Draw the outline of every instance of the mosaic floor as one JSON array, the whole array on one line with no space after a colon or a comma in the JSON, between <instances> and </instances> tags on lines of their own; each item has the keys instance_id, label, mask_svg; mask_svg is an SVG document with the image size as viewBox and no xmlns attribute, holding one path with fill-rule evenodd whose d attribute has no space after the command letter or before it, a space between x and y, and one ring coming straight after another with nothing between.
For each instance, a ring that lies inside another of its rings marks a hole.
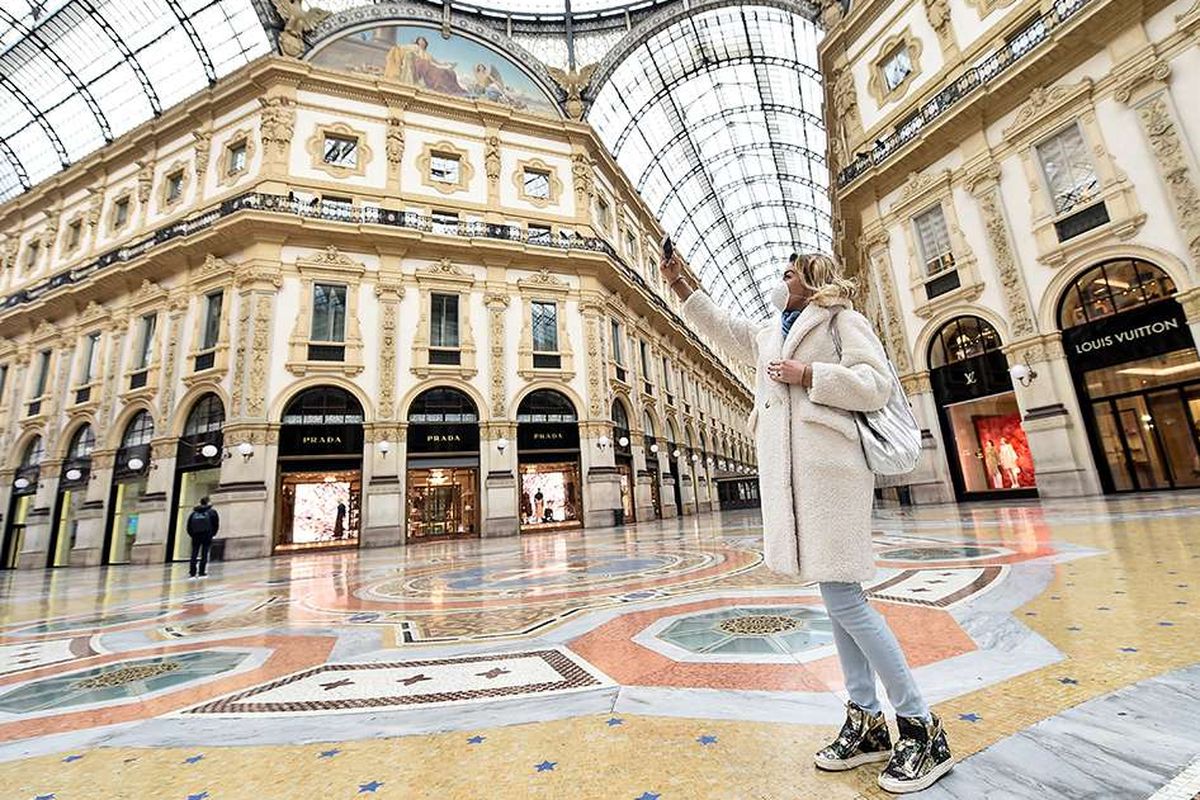
<instances>
[{"instance_id":1,"label":"mosaic floor","mask_svg":"<svg viewBox=\"0 0 1200 800\"><path fill-rule=\"evenodd\" d=\"M840 724L844 694L827 618L814 588L791 584L762 569L757 514L738 512L628 528L216 564L206 582L188 582L185 567L81 569L0 574L0 795L4 800L381 798L689 800L882 797L869 768L840 774L815 773L809 756ZM901 640L921 685L948 727L960 765L924 796L940 798L1194 798L1200 795L1200 627L1193 587L1200 586L1200 493L1120 498L879 510L876 517L877 578L868 589Z\"/></svg>"}]
</instances>

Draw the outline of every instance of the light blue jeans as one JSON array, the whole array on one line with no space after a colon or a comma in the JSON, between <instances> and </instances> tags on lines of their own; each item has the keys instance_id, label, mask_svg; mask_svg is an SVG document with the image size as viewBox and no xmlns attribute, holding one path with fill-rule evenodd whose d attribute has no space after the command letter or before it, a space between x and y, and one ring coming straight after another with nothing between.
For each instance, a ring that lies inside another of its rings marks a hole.
<instances>
[{"instance_id":1,"label":"light blue jeans","mask_svg":"<svg viewBox=\"0 0 1200 800\"><path fill-rule=\"evenodd\" d=\"M832 623L834 640L850 698L854 703L872 714L880 713L881 709L876 690L875 675L879 676L892 706L900 716L928 718L930 713L895 636L882 615L869 605L860 583L824 582L818 585Z\"/></svg>"}]
</instances>

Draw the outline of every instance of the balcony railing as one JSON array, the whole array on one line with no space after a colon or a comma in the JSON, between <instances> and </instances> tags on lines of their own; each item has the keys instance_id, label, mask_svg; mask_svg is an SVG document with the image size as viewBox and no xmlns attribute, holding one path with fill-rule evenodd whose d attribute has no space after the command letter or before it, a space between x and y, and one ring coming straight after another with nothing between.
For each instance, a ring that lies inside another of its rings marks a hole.
<instances>
[{"instance_id":1,"label":"balcony railing","mask_svg":"<svg viewBox=\"0 0 1200 800\"><path fill-rule=\"evenodd\" d=\"M136 240L104 253L88 263L58 273L0 299L0 316L20 306L34 302L63 287L79 283L118 264L130 262L175 239L203 232L221 220L241 212L264 212L318 219L341 224L368 224L430 232L433 226L432 217L415 212L385 209L374 206L361 206L328 208L289 196L249 192L228 199L190 218L170 223ZM694 345L719 365L728 378L750 395L750 390L691 330L662 297L653 291L643 276L629 265L606 239L565 232L550 239L535 229L532 236L519 226L471 221L457 223L455 236L517 242L541 248L597 252L607 255L626 279L645 292L650 303L688 335Z\"/></svg>"},{"instance_id":2,"label":"balcony railing","mask_svg":"<svg viewBox=\"0 0 1200 800\"><path fill-rule=\"evenodd\" d=\"M968 68L966 72L935 95L913 115L909 117L890 134L877 140L870 151L858 154L854 161L839 172L837 182L839 189L851 184L874 166L882 165L906 144L915 138L948 111L956 107L964 100L995 81L1012 67L1027 60L1042 48L1058 28L1095 0L1056 0L1053 8L1029 24L1018 37L1006 43L994 54L976 66Z\"/></svg>"}]
</instances>

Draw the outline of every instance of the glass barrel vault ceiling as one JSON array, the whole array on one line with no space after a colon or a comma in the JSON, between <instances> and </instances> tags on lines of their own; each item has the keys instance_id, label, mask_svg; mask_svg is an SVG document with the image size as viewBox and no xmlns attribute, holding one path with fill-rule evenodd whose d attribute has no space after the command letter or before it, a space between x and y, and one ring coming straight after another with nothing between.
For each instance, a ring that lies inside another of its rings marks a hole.
<instances>
[{"instance_id":1,"label":"glass barrel vault ceiling","mask_svg":"<svg viewBox=\"0 0 1200 800\"><path fill-rule=\"evenodd\" d=\"M270 50L270 41L251 0L0 0L0 203L43 180L157 114L214 83L219 78Z\"/></svg>"},{"instance_id":2,"label":"glass barrel vault ceiling","mask_svg":"<svg viewBox=\"0 0 1200 800\"><path fill-rule=\"evenodd\" d=\"M831 217L822 108L823 96L817 58L818 29L810 20L779 8L735 4L685 17L653 35L620 64L599 91L587 118L715 299L724 306L760 319L770 314L765 295L793 250L831 250Z\"/></svg>"}]
</instances>

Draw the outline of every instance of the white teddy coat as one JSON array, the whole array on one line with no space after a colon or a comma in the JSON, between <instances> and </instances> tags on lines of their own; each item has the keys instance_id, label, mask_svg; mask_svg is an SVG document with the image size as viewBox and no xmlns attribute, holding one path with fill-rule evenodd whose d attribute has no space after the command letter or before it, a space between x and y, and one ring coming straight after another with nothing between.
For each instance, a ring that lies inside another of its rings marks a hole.
<instances>
[{"instance_id":1,"label":"white teddy coat","mask_svg":"<svg viewBox=\"0 0 1200 800\"><path fill-rule=\"evenodd\" d=\"M843 348L840 364L828 329L833 308L810 303L795 320L784 342L779 315L765 324L742 319L717 306L705 293L697 291L682 305L685 318L729 355L756 364L755 408L747 421L757 446L766 566L773 571L796 576L803 582L863 582L871 579L875 571L871 540L871 513L875 481L863 454L852 411L873 411L884 407L892 388L885 352L867 319L841 302L836 321ZM812 388L780 383L767 377L767 364L780 358L812 363Z\"/></svg>"}]
</instances>

